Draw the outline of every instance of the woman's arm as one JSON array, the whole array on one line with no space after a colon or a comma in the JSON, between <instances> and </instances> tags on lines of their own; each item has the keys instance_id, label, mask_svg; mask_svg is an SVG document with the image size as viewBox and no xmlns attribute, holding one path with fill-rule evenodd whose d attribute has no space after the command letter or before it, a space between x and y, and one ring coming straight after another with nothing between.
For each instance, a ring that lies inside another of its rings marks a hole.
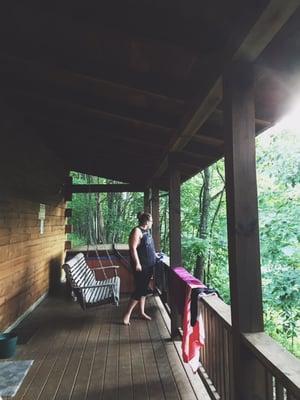
<instances>
[{"instance_id":1,"label":"woman's arm","mask_svg":"<svg viewBox=\"0 0 300 400\"><path fill-rule=\"evenodd\" d=\"M132 258L135 264L136 271L140 271L142 270L142 266L141 266L137 251L137 247L139 246L141 239L142 235L141 231L137 228L135 228L132 232L129 239L129 247Z\"/></svg>"}]
</instances>

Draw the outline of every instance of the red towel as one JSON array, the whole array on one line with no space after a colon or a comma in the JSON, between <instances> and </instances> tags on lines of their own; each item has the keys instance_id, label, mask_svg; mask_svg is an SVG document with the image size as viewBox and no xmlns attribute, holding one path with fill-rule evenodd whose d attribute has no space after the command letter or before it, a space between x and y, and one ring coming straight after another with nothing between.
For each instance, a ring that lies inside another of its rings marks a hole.
<instances>
[{"instance_id":1,"label":"red towel","mask_svg":"<svg viewBox=\"0 0 300 400\"><path fill-rule=\"evenodd\" d=\"M171 279L171 286L172 294L176 294L176 303L178 308L178 312L183 316L183 330L182 349L184 362L189 363L193 371L196 372L199 366L200 348L204 346L204 328L202 318L199 314L195 325L191 327L191 314L190 310L191 302L191 292L193 288L202 287L206 287L203 283L192 275L182 267L175 268L172 268Z\"/></svg>"},{"instance_id":2,"label":"red towel","mask_svg":"<svg viewBox=\"0 0 300 400\"><path fill-rule=\"evenodd\" d=\"M188 286L185 300L185 304L183 318L183 331L182 346L183 358L184 362L189 363L193 371L196 372L199 367L200 352L200 348L204 346L205 335L204 330L204 326L201 314L198 313L197 321L193 327L191 324L191 314L190 310L191 302L191 293L192 289Z\"/></svg>"}]
</instances>

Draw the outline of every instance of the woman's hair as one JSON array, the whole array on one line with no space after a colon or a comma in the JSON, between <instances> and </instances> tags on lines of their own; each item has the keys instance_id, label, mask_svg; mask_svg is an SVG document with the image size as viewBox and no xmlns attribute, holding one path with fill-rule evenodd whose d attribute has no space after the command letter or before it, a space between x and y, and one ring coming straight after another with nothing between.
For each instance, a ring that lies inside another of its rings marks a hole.
<instances>
[{"instance_id":1,"label":"woman's hair","mask_svg":"<svg viewBox=\"0 0 300 400\"><path fill-rule=\"evenodd\" d=\"M137 216L139 223L139 224L143 225L147 223L151 218L151 214L147 212L142 212L142 211L138 213Z\"/></svg>"}]
</instances>

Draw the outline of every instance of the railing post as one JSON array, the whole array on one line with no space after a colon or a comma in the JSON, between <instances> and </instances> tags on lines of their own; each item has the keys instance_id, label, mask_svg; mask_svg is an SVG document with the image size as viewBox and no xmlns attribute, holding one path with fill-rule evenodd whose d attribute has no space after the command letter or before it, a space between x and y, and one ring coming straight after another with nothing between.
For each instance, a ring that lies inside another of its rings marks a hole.
<instances>
[{"instance_id":1,"label":"railing post","mask_svg":"<svg viewBox=\"0 0 300 400\"><path fill-rule=\"evenodd\" d=\"M152 195L151 199L153 223L152 233L156 251L160 251L160 221L159 200L159 191L158 187L154 186L153 186L151 191Z\"/></svg>"},{"instance_id":2,"label":"railing post","mask_svg":"<svg viewBox=\"0 0 300 400\"><path fill-rule=\"evenodd\" d=\"M258 332L263 331L263 319L261 281L258 218L255 147L255 120L254 97L254 73L252 64L239 62L231 65L224 75L224 116L225 138L225 166L227 209L228 239L230 283L233 337L233 355L235 400L249 400L254 398L254 387L253 382L259 380L258 372L242 347L240 332Z\"/></svg>"},{"instance_id":3,"label":"railing post","mask_svg":"<svg viewBox=\"0 0 300 400\"><path fill-rule=\"evenodd\" d=\"M182 266L181 247L181 218L180 189L181 179L179 170L176 163L175 157L169 158L169 226L170 248L170 267ZM175 293L169 293L170 297L171 319L171 336L173 337L178 334L178 317L175 305L174 298Z\"/></svg>"},{"instance_id":4,"label":"railing post","mask_svg":"<svg viewBox=\"0 0 300 400\"><path fill-rule=\"evenodd\" d=\"M177 165L176 161L176 157L175 155L169 159L169 221L170 243L170 264L172 267L177 266L181 266L182 262L181 249L181 208L180 191L181 179L180 172Z\"/></svg>"}]
</instances>

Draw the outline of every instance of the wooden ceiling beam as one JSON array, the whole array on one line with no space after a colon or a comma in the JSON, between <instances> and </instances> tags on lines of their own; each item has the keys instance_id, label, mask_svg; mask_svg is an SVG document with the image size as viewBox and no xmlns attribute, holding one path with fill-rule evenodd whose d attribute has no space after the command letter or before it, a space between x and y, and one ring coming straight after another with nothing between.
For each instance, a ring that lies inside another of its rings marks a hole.
<instances>
[{"instance_id":1,"label":"wooden ceiling beam","mask_svg":"<svg viewBox=\"0 0 300 400\"><path fill-rule=\"evenodd\" d=\"M113 110L118 110L122 115L131 114L139 116L145 121L150 120L168 126L172 127L184 113L185 109L185 104L182 100L153 93L149 91L141 90L124 85L104 80L62 69L47 66L35 60L25 60L21 58L9 56L0 53L0 75L1 87L6 87L8 88L18 86L20 90L34 91L39 94L47 93L61 98L71 100L76 98L86 104L98 105L108 111Z\"/></svg>"},{"instance_id":2,"label":"wooden ceiling beam","mask_svg":"<svg viewBox=\"0 0 300 400\"><path fill-rule=\"evenodd\" d=\"M223 140L213 136L209 136L202 134L195 134L192 138L191 140L195 142L203 144L210 145L214 147L218 147L223 145L224 143L224 141Z\"/></svg>"},{"instance_id":3,"label":"wooden ceiling beam","mask_svg":"<svg viewBox=\"0 0 300 400\"><path fill-rule=\"evenodd\" d=\"M162 40L172 45L179 45L188 43L188 48L193 48L199 53L206 51L211 51L212 46L216 47L224 37L221 36L224 29L224 25L228 23L228 19L224 17L224 21L220 21L219 15L224 15L230 8L230 4L220 2L216 11L216 3L207 3L205 8L202 2L193 2L188 6L183 2L163 2L133 0L129 3L112 0L104 3L94 2L89 2L83 9L81 1L74 2L57 1L59 10L68 16L78 7L77 13L81 18L83 13L86 20L118 29L122 29L129 33L136 34L137 30L142 35L153 40ZM153 29L153 21L155 21L155 29ZM206 42L209 35L210 43ZM69 4L72 4L72 11L70 8Z\"/></svg>"},{"instance_id":4,"label":"wooden ceiling beam","mask_svg":"<svg viewBox=\"0 0 300 400\"><path fill-rule=\"evenodd\" d=\"M96 93L104 91L105 96L110 96L115 98L115 93L119 96L127 99L128 93L137 101L137 105L144 103L152 102L165 104L168 111L172 106L172 111L182 112L185 104L182 99L168 96L147 90L137 88L116 82L98 78L69 70L62 67L60 68L42 63L38 59L30 60L8 54L0 53L0 57L1 63L0 68L2 72L31 75L32 78L39 81L47 80L58 83L59 82L71 88L75 86Z\"/></svg>"},{"instance_id":5,"label":"wooden ceiling beam","mask_svg":"<svg viewBox=\"0 0 300 400\"><path fill-rule=\"evenodd\" d=\"M83 162L88 165L90 159L99 160L99 163L105 163L118 165L122 169L122 165L133 164L138 164L144 167L152 167L159 161L159 153L156 149L146 148L143 146L136 147L131 144L117 141L111 141L95 140L95 138L86 136L82 138L69 136L62 141L60 132L49 129L44 131L43 138L49 145L56 148L61 147L61 153L66 161L71 157L70 151L80 155L84 149L84 154L86 158Z\"/></svg>"},{"instance_id":6,"label":"wooden ceiling beam","mask_svg":"<svg viewBox=\"0 0 300 400\"><path fill-rule=\"evenodd\" d=\"M201 157L213 158L217 157L223 153L224 151L224 145L221 145L217 147L202 143L194 142L189 142L184 148L181 152L177 152L180 154L181 153L188 152L195 155L195 156L199 155Z\"/></svg>"},{"instance_id":7,"label":"wooden ceiling beam","mask_svg":"<svg viewBox=\"0 0 300 400\"><path fill-rule=\"evenodd\" d=\"M61 146L66 159L70 157L70 149L72 149L72 153L79 154L84 150L86 159L81 161L88 165L91 159L100 164L107 163L107 165L116 165L121 169L126 166L135 166L135 168L146 168L148 167L153 168L159 159L158 153L154 151L146 150L145 147L135 148L130 145L120 145L114 142L104 143L101 141L97 142L89 139L80 140L77 136L76 140L71 140L71 138L65 141L63 145L56 140L54 146L58 147ZM56 133L57 137L60 137L60 135ZM51 135L49 139L51 142Z\"/></svg>"},{"instance_id":8,"label":"wooden ceiling beam","mask_svg":"<svg viewBox=\"0 0 300 400\"><path fill-rule=\"evenodd\" d=\"M199 163L187 162L184 162L180 163L181 170L184 170L186 175L189 174L185 171L189 171L190 174L195 174L201 171L201 169L205 164L205 162Z\"/></svg>"},{"instance_id":9,"label":"wooden ceiling beam","mask_svg":"<svg viewBox=\"0 0 300 400\"><path fill-rule=\"evenodd\" d=\"M159 159L159 152L155 149L145 148L145 146L135 147L128 143L121 143L114 141L95 140L95 138L87 136L81 137L71 133L67 136L63 136L60 131L54 128L44 126L42 131L37 131L44 143L62 158L66 164L70 164L74 160L78 163L87 167L91 164L100 165L106 165L112 167L112 169L117 168L121 173L127 169L137 170L142 166L141 170L152 170Z\"/></svg>"},{"instance_id":10,"label":"wooden ceiling beam","mask_svg":"<svg viewBox=\"0 0 300 400\"><path fill-rule=\"evenodd\" d=\"M221 63L223 66L223 70L233 61L243 60L254 61L258 57L273 38L299 6L299 1L295 0L288 0L283 2L280 0L270 0L250 28L245 24L238 27L239 31L238 35L232 35L232 42L225 46L223 53L220 58ZM222 90L222 76L219 76L212 84L206 95L197 101L198 105L194 108L194 112L184 120L182 126L173 137L169 144L167 152L162 159L154 173L153 178L158 178L165 170L168 153L179 151L186 146L193 136L195 136L205 122L214 111L221 100L223 95Z\"/></svg>"},{"instance_id":11,"label":"wooden ceiling beam","mask_svg":"<svg viewBox=\"0 0 300 400\"><path fill-rule=\"evenodd\" d=\"M187 81L182 82L182 77L186 79L194 65L201 62L198 52L183 46L170 45L162 40L152 40L115 29L107 28L102 24L73 19L70 15L62 16L52 8L46 11L20 3L8 2L0 15L1 32L0 43L2 51L11 54L24 56L28 58L36 58L37 53L42 62L53 63L75 70L98 76L102 74L112 79L130 83L130 87L135 81L138 87L144 87L160 93L177 93L184 98L186 94L179 92L193 90L193 85L187 90Z\"/></svg>"},{"instance_id":12,"label":"wooden ceiling beam","mask_svg":"<svg viewBox=\"0 0 300 400\"><path fill-rule=\"evenodd\" d=\"M178 153L180 158L180 162L185 162L188 160L197 162L198 161L202 162L208 160L215 160L218 156L218 154L204 154L194 153L190 151L180 151L182 152Z\"/></svg>"},{"instance_id":13,"label":"wooden ceiling beam","mask_svg":"<svg viewBox=\"0 0 300 400\"><path fill-rule=\"evenodd\" d=\"M139 184L143 185L145 181L147 181L150 173L150 169L144 169L143 171L139 171L135 168L125 168L121 171L117 168L113 166L109 165L104 165L93 163L90 165L80 164L77 160L73 160L67 165L71 171L79 172L87 174L117 181L121 181L127 183L135 184Z\"/></svg>"},{"instance_id":14,"label":"wooden ceiling beam","mask_svg":"<svg viewBox=\"0 0 300 400\"><path fill-rule=\"evenodd\" d=\"M158 151L164 151L166 144L166 140L162 142L163 136L155 137L147 135L143 135L142 131L135 132L133 131L118 131L86 124L76 124L68 120L51 119L46 116L25 113L24 118L25 122L30 125L41 130L46 126L49 127L54 127L60 130L62 136L74 135L75 132L77 136L85 138L88 136L96 138L94 140L104 141L108 139L124 141L128 143L139 145L145 148L152 148Z\"/></svg>"},{"instance_id":15,"label":"wooden ceiling beam","mask_svg":"<svg viewBox=\"0 0 300 400\"><path fill-rule=\"evenodd\" d=\"M73 184L69 186L72 193L114 193L137 192L142 192L144 191L146 187L145 185L127 184L90 184L92 185L84 184Z\"/></svg>"},{"instance_id":16,"label":"wooden ceiling beam","mask_svg":"<svg viewBox=\"0 0 300 400\"><path fill-rule=\"evenodd\" d=\"M72 146L72 151L70 151L67 144L61 145L60 143L50 144L46 141L45 143L57 154L64 160L64 164L71 170L97 176L115 180L127 183L144 183L148 181L156 161L151 162L149 161L145 162L144 157L140 156L136 154L132 155L130 164L128 161L128 154L120 153L112 151L108 151L102 153L93 147L87 147L82 144L81 145ZM84 153L86 157L79 157Z\"/></svg>"},{"instance_id":17,"label":"wooden ceiling beam","mask_svg":"<svg viewBox=\"0 0 300 400\"><path fill-rule=\"evenodd\" d=\"M255 118L255 123L257 127L268 127L272 125L272 122L262 118L259 114ZM213 113L217 120L218 117L221 125L223 121L223 110L222 110L218 108Z\"/></svg>"},{"instance_id":18,"label":"wooden ceiling beam","mask_svg":"<svg viewBox=\"0 0 300 400\"><path fill-rule=\"evenodd\" d=\"M70 112L70 113L75 120L77 116L85 115L90 118L100 119L123 125L137 129L144 129L150 132L156 131L157 133L164 134L171 134L173 130L170 128L156 124L118 115L103 111L93 107L89 107L56 98L52 98L31 92L32 93L16 90L11 90L3 94L13 102L20 103L21 108L30 108L29 101L33 102L31 111L41 109L46 109L46 111L52 113L53 117L53 112L58 111Z\"/></svg>"}]
</instances>

